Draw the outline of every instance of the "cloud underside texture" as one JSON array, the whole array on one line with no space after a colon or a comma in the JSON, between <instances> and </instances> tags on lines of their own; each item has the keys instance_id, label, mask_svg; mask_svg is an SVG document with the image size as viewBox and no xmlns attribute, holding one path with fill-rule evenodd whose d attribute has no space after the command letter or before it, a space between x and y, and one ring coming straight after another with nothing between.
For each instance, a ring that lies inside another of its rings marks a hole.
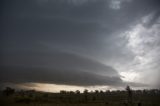
<instances>
[{"instance_id":1,"label":"cloud underside texture","mask_svg":"<svg viewBox=\"0 0 160 106\"><path fill-rule=\"evenodd\" d=\"M72 85L83 86L95 86L100 85L98 86L104 85L118 87L124 86L128 84L137 87L146 86L145 84L130 82L126 82L122 81L121 77L117 71L113 68L109 66L103 64L94 60L89 59L89 58L78 55L60 51L51 51L53 52L39 54L41 53L39 52L35 52L31 54L25 53L17 54L19 56L11 56L13 55L8 56L7 54L6 58L4 54L3 58L4 58L3 64L0 68L1 72L0 77L0 83L9 83L7 82L14 83L41 83L60 84Z\"/></svg>"},{"instance_id":2,"label":"cloud underside texture","mask_svg":"<svg viewBox=\"0 0 160 106\"><path fill-rule=\"evenodd\" d=\"M156 12L157 13L152 20L152 22L148 23L148 27L153 25L159 16L158 10L159 10L159 0L132 0L129 2L122 2L119 8L110 7L110 0L95 0L91 2L84 0L80 2L76 0L15 0L2 0L1 7L1 27L0 31L2 36L0 37L1 57L2 57L0 71L0 82L18 82L22 83L29 82L40 82L62 84L86 86L95 85L103 85L122 86L126 83L122 81L118 71L114 69L114 67L105 65L95 59L101 60L101 59L117 61L121 63L130 62L131 57L133 54L129 52L122 46L116 46L117 42L124 42L119 39L115 39L119 32L126 29L133 22L152 12ZM127 55L122 53L126 51ZM118 0L121 1L128 1L126 0ZM90 57L96 57L93 59Z\"/></svg>"},{"instance_id":3,"label":"cloud underside texture","mask_svg":"<svg viewBox=\"0 0 160 106\"><path fill-rule=\"evenodd\" d=\"M79 85L85 86L94 85L115 85L117 86L122 85L122 81L117 71L112 68L113 67L106 66L100 63L77 55L65 53L63 52L53 52L51 53L46 55L46 57L43 53L43 56L35 55L29 56L23 55L23 57L18 57L7 56L7 58L5 58L5 64L11 64L8 66L2 66L1 69L0 81L3 82L15 82L24 83L29 82L54 83L58 84Z\"/></svg>"}]
</instances>

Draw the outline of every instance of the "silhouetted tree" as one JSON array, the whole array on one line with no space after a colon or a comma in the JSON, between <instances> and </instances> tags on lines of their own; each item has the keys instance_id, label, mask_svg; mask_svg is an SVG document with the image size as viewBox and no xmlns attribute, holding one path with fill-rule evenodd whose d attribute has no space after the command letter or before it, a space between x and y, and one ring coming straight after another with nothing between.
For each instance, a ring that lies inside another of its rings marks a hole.
<instances>
[{"instance_id":1,"label":"silhouetted tree","mask_svg":"<svg viewBox=\"0 0 160 106\"><path fill-rule=\"evenodd\" d=\"M101 89L100 92L100 94L103 94L104 93Z\"/></svg>"},{"instance_id":2,"label":"silhouetted tree","mask_svg":"<svg viewBox=\"0 0 160 106\"><path fill-rule=\"evenodd\" d=\"M127 96L128 102L131 106L132 104L132 91L130 87L131 86L127 86L126 88L127 94L128 98Z\"/></svg>"},{"instance_id":3,"label":"silhouetted tree","mask_svg":"<svg viewBox=\"0 0 160 106\"><path fill-rule=\"evenodd\" d=\"M7 88L2 92L7 96L12 95L15 91L15 89L9 87L5 87Z\"/></svg>"},{"instance_id":4,"label":"silhouetted tree","mask_svg":"<svg viewBox=\"0 0 160 106\"><path fill-rule=\"evenodd\" d=\"M110 94L110 90L106 90L105 92L106 94Z\"/></svg>"},{"instance_id":5,"label":"silhouetted tree","mask_svg":"<svg viewBox=\"0 0 160 106\"><path fill-rule=\"evenodd\" d=\"M77 93L75 94L80 94L80 91L78 90L74 91Z\"/></svg>"},{"instance_id":6,"label":"silhouetted tree","mask_svg":"<svg viewBox=\"0 0 160 106\"><path fill-rule=\"evenodd\" d=\"M61 89L60 94L66 94L68 92L64 90L62 90Z\"/></svg>"},{"instance_id":7,"label":"silhouetted tree","mask_svg":"<svg viewBox=\"0 0 160 106\"><path fill-rule=\"evenodd\" d=\"M98 94L100 92L97 90L95 90L95 93Z\"/></svg>"},{"instance_id":8,"label":"silhouetted tree","mask_svg":"<svg viewBox=\"0 0 160 106\"><path fill-rule=\"evenodd\" d=\"M86 89L83 91L84 95L85 102L89 101L88 100L88 90Z\"/></svg>"},{"instance_id":9,"label":"silhouetted tree","mask_svg":"<svg viewBox=\"0 0 160 106\"><path fill-rule=\"evenodd\" d=\"M88 90L86 88L83 93L86 94L88 94Z\"/></svg>"},{"instance_id":10,"label":"silhouetted tree","mask_svg":"<svg viewBox=\"0 0 160 106\"><path fill-rule=\"evenodd\" d=\"M70 96L71 95L75 94L75 92L73 91L69 91Z\"/></svg>"}]
</instances>

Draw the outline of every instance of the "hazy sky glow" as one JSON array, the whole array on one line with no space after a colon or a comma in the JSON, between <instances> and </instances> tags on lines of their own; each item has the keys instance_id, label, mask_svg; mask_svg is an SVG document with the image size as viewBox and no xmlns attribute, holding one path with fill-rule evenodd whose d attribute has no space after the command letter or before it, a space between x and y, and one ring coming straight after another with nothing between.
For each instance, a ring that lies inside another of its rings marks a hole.
<instances>
[{"instance_id":1,"label":"hazy sky glow","mask_svg":"<svg viewBox=\"0 0 160 106\"><path fill-rule=\"evenodd\" d=\"M1 36L0 43L1 41L0 52L1 59L0 72L0 82L2 87L6 84L23 88L33 88L38 90L51 91L57 92L61 89L71 90L80 89L81 91L86 88L91 90L100 89L104 90L107 89L121 89L128 84L135 88L159 88L160 86L159 80L160 80L160 21L160 0L2 0L0 5L1 9L1 31L0 29Z\"/></svg>"}]
</instances>

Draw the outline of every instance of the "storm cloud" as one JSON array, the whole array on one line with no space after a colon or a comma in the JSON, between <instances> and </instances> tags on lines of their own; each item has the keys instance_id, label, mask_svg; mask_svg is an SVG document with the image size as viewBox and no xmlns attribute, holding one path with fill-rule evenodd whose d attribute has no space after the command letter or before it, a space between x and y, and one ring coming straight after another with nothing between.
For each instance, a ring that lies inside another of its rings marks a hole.
<instances>
[{"instance_id":1,"label":"storm cloud","mask_svg":"<svg viewBox=\"0 0 160 106\"><path fill-rule=\"evenodd\" d=\"M1 36L0 43L0 54L1 58L0 63L0 82L40 82L83 86L98 85L123 86L127 81L131 81L130 84L135 85L139 83L145 83L145 79L152 75L155 79L151 79L147 83L153 87L158 86L159 72L159 68L158 64L160 63L159 54L160 38L159 34L160 24L160 4L159 0L2 0L0 6L1 10L0 27L1 27L0 32ZM135 77L128 78L128 73L134 73Z\"/></svg>"},{"instance_id":2,"label":"storm cloud","mask_svg":"<svg viewBox=\"0 0 160 106\"><path fill-rule=\"evenodd\" d=\"M15 54L18 56L12 56L12 55L5 57L4 55L3 67L1 67L1 73L0 78L1 76L1 82L12 82L17 83L15 82L24 83L30 82L53 83L59 84L78 85L84 86L99 85L121 85L122 83L120 76L116 70L99 62L86 58L73 54L62 52L58 52L53 51L55 52L50 52L50 54L46 53L39 54L41 53L39 51L38 54L33 53L29 54L30 53L19 54Z\"/></svg>"}]
</instances>

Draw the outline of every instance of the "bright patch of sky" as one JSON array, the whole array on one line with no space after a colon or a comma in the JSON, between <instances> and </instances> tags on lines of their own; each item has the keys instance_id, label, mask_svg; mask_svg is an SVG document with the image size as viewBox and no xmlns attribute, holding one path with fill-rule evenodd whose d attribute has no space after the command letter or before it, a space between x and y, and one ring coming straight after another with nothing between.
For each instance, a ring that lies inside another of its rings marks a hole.
<instances>
[{"instance_id":1,"label":"bright patch of sky","mask_svg":"<svg viewBox=\"0 0 160 106\"><path fill-rule=\"evenodd\" d=\"M115 9L116 10L121 9L121 7L122 3L126 2L130 2L132 0L110 0L110 2L109 6L111 9Z\"/></svg>"},{"instance_id":2,"label":"bright patch of sky","mask_svg":"<svg viewBox=\"0 0 160 106\"><path fill-rule=\"evenodd\" d=\"M150 83L155 81L152 81L156 79L157 78L153 79L154 78L150 79L149 76L149 75L153 75L156 77L159 77L154 75L155 74L159 72L157 70L155 67L159 66L157 62L159 58L160 47L158 46L157 46L160 41L159 37L158 37L160 34L160 25L156 23L149 27L146 27L144 24L148 22L151 18L152 14L150 14L142 18L141 22L139 22L135 25L130 28L130 30L126 31L123 35L124 38L128 40L127 47L134 55L135 56L133 60L133 61L130 62L129 67L128 65L125 71L120 73L125 78L121 78L125 81L138 81L144 83ZM147 82L143 79L146 79L148 76ZM128 71L129 70L131 71ZM149 74L146 74L147 73Z\"/></svg>"}]
</instances>

